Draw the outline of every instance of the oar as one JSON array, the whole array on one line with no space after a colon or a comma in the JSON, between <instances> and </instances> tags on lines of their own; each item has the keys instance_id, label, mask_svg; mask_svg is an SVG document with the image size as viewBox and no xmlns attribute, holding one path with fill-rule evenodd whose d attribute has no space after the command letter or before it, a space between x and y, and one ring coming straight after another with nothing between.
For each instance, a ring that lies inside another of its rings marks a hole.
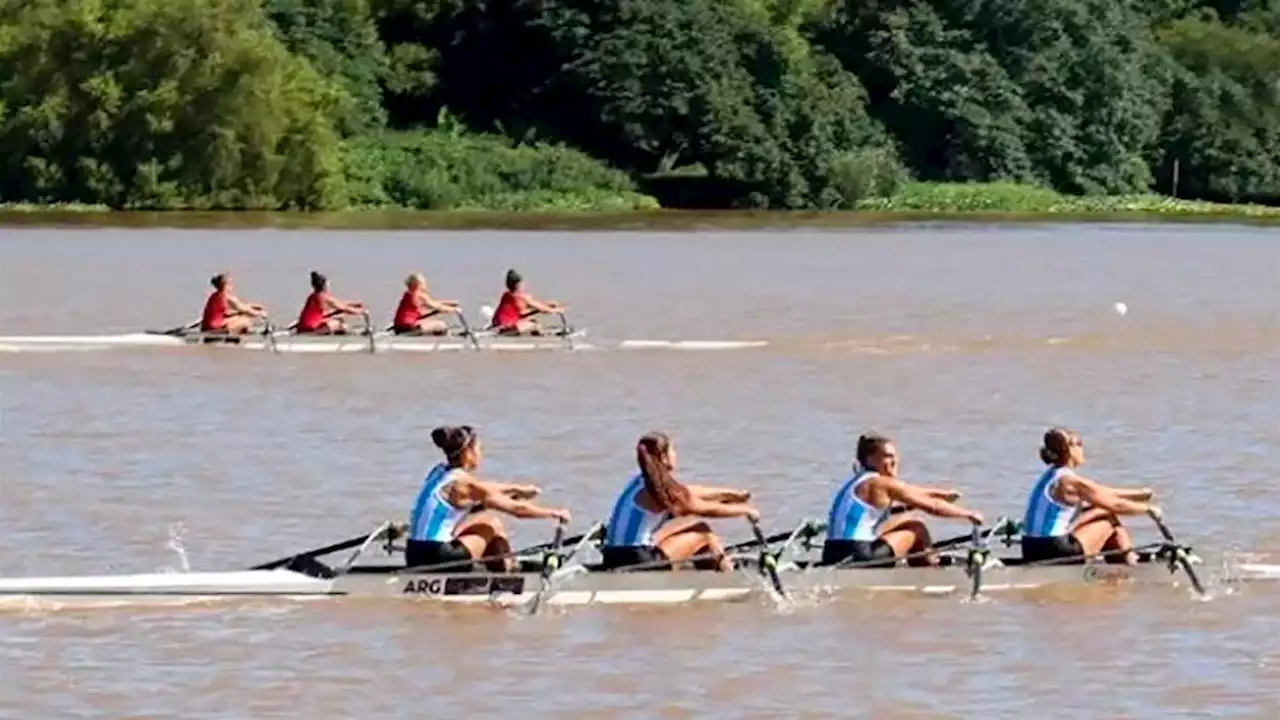
<instances>
[{"instance_id":1,"label":"oar","mask_svg":"<svg viewBox=\"0 0 1280 720\"><path fill-rule=\"evenodd\" d=\"M987 543L987 536L981 530L981 524L974 522L971 532L971 546L966 557L966 570L972 579L970 600L976 599L981 589L982 573L989 558L990 554Z\"/></svg>"},{"instance_id":2,"label":"oar","mask_svg":"<svg viewBox=\"0 0 1280 720\"><path fill-rule=\"evenodd\" d=\"M568 325L565 313L562 311L557 313L560 319L565 340L569 349L574 350L574 345L572 337L572 331L569 325Z\"/></svg>"},{"instance_id":3,"label":"oar","mask_svg":"<svg viewBox=\"0 0 1280 720\"><path fill-rule=\"evenodd\" d=\"M1206 592L1192 565L1184 547L1178 544L1173 535L1158 513L1153 509L1149 509L1147 513L1169 545L1174 559L1183 569L1198 594L1204 596Z\"/></svg>"},{"instance_id":4,"label":"oar","mask_svg":"<svg viewBox=\"0 0 1280 720\"><path fill-rule=\"evenodd\" d=\"M202 321L199 319L185 325L165 330L145 330L144 334L179 336L184 334L199 327Z\"/></svg>"},{"instance_id":5,"label":"oar","mask_svg":"<svg viewBox=\"0 0 1280 720\"><path fill-rule=\"evenodd\" d=\"M365 333L368 337L369 347L370 354L376 354L376 337L374 328L371 321L370 314L366 309L361 314L365 324Z\"/></svg>"},{"instance_id":6,"label":"oar","mask_svg":"<svg viewBox=\"0 0 1280 720\"><path fill-rule=\"evenodd\" d=\"M825 531L825 523L806 521L799 528L777 533L764 538L765 544L770 545L789 540L792 536L807 532L813 534ZM739 551L759 545L760 539L755 538L725 547L726 553Z\"/></svg>"},{"instance_id":7,"label":"oar","mask_svg":"<svg viewBox=\"0 0 1280 720\"><path fill-rule=\"evenodd\" d=\"M264 315L264 328L263 332L267 340L267 342L273 354L279 354L280 352L276 335L276 330L268 317Z\"/></svg>"},{"instance_id":8,"label":"oar","mask_svg":"<svg viewBox=\"0 0 1280 720\"><path fill-rule=\"evenodd\" d=\"M551 578L553 574L559 567L560 560L559 551L563 544L566 525L562 522L557 522L555 533L549 549L544 555L540 576L540 585L538 593L533 597L531 606L528 611L530 615L537 613L545 596L551 587Z\"/></svg>"},{"instance_id":9,"label":"oar","mask_svg":"<svg viewBox=\"0 0 1280 720\"><path fill-rule=\"evenodd\" d=\"M287 566L295 561L318 557L365 545L371 537L384 533L393 540L401 534L401 530L391 523L385 523L372 534L363 533L353 538L316 549L302 552L251 567L250 570L272 570Z\"/></svg>"},{"instance_id":10,"label":"oar","mask_svg":"<svg viewBox=\"0 0 1280 720\"><path fill-rule=\"evenodd\" d=\"M455 313L463 329L465 336L469 338L475 350L480 350L480 344L465 315L460 309Z\"/></svg>"},{"instance_id":11,"label":"oar","mask_svg":"<svg viewBox=\"0 0 1280 720\"><path fill-rule=\"evenodd\" d=\"M790 601L790 597L780 579L777 567L777 558L769 552L768 543L760 528L757 519L750 522L755 541L760 545L761 549L759 560L761 571L768 578L773 589L779 597Z\"/></svg>"}]
</instances>

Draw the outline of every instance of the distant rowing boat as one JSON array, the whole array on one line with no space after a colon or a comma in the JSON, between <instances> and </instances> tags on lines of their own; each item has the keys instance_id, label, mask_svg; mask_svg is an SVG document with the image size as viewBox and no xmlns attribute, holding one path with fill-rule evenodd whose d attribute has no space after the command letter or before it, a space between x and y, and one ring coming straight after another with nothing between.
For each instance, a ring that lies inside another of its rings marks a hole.
<instances>
[{"instance_id":1,"label":"distant rowing boat","mask_svg":"<svg viewBox=\"0 0 1280 720\"><path fill-rule=\"evenodd\" d=\"M537 547L524 552L519 573L424 571L405 568L391 542L396 536L388 522L372 533L242 571L0 579L0 598L47 598L61 601L249 597L255 596L414 599L456 604L520 605L532 598L541 588ZM552 605L622 604L660 604L742 600L768 592L753 558L742 556L734 573L690 570L667 571L605 571L592 564L565 567L557 573L555 590L544 601ZM1172 584L1184 580L1171 560L1174 548L1161 542L1141 547L1137 566L1090 562L1025 564L1019 557L1003 557L984 564L981 587L983 593L1031 589L1057 585L1084 585L1112 582ZM790 561L779 566L782 582L791 592L816 591L894 592L945 594L964 592L970 587L971 569L958 557L945 554L942 567L840 568L813 567L808 561ZM1246 564L1236 567L1231 581L1280 581L1279 565ZM344 562L326 559L355 546L356 552Z\"/></svg>"},{"instance_id":2,"label":"distant rowing boat","mask_svg":"<svg viewBox=\"0 0 1280 720\"><path fill-rule=\"evenodd\" d=\"M279 331L270 336L261 333L235 336L195 333L178 335L159 333L134 333L111 335L14 336L0 336L0 351L46 351L88 349L177 348L203 347L286 353L345 353L503 351L620 349L625 350L727 350L757 348L768 346L768 341L700 340L624 340L607 343L582 341L587 337L587 330L575 330L570 335L510 336L487 331L475 332L475 343L467 336L459 334L413 336L381 331L372 335L361 333L342 335L308 335Z\"/></svg>"}]
</instances>

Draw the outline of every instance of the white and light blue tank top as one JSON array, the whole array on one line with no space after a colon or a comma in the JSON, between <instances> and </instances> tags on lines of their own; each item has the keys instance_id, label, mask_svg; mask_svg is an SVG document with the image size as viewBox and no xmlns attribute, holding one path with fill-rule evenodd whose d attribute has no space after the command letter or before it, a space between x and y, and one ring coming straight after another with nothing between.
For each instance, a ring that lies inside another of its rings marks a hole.
<instances>
[{"instance_id":1,"label":"white and light blue tank top","mask_svg":"<svg viewBox=\"0 0 1280 720\"><path fill-rule=\"evenodd\" d=\"M1059 478L1071 474L1070 469L1063 467L1051 467L1042 474L1031 491L1023 524L1023 535L1030 537L1059 537L1069 533L1072 525L1079 513L1079 507L1064 505L1054 499L1051 492Z\"/></svg>"},{"instance_id":2,"label":"white and light blue tank top","mask_svg":"<svg viewBox=\"0 0 1280 720\"><path fill-rule=\"evenodd\" d=\"M432 468L426 476L421 490L415 502L411 516L408 539L415 541L449 542L459 521L469 513L470 508L458 508L449 503L442 494L443 488L463 471L458 468L451 468L444 462Z\"/></svg>"},{"instance_id":3,"label":"white and light blue tank top","mask_svg":"<svg viewBox=\"0 0 1280 720\"><path fill-rule=\"evenodd\" d=\"M827 540L847 540L869 542L876 540L879 526L889 514L889 509L878 509L863 501L856 493L858 487L877 474L873 471L864 469L859 471L840 486L833 498L828 519Z\"/></svg>"},{"instance_id":4,"label":"white and light blue tank top","mask_svg":"<svg viewBox=\"0 0 1280 720\"><path fill-rule=\"evenodd\" d=\"M644 477L638 474L629 481L616 500L607 527L605 545L612 547L653 547L653 537L658 528L673 517L668 511L653 512L637 504L637 497L644 489Z\"/></svg>"}]
</instances>

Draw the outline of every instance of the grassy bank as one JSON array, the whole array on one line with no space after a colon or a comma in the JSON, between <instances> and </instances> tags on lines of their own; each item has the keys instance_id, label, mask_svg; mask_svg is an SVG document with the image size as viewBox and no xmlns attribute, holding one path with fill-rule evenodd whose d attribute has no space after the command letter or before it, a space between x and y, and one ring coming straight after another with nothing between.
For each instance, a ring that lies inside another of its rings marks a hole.
<instances>
[{"instance_id":1,"label":"grassy bank","mask_svg":"<svg viewBox=\"0 0 1280 720\"><path fill-rule=\"evenodd\" d=\"M406 147L388 149L385 144L368 151L351 174L361 189L351 210L335 212L113 212L101 205L0 205L0 225L33 226L55 224L79 226L182 227L317 229L443 229L632 230L765 229L775 227L851 227L922 221L977 222L1223 222L1280 225L1280 207L1199 202L1152 195L1102 197L1068 197L1047 189L1003 183L907 183L893 197L862 200L857 211L708 211L659 209L652 197L630 190L626 177L576 155L495 145L490 148L502 162L475 161L487 153L463 152L470 162L456 162L409 137ZM558 162L574 168L568 180L556 177ZM409 157L384 158L385 153L407 153Z\"/></svg>"},{"instance_id":2,"label":"grassy bank","mask_svg":"<svg viewBox=\"0 0 1280 720\"><path fill-rule=\"evenodd\" d=\"M1129 216L1133 215L1166 216L1244 218L1280 218L1280 207L1243 204L1227 204L1185 200L1157 195L1099 196L1082 197L1062 195L1050 189L1007 183L907 183L892 197L867 199L858 203L858 210L877 213L920 215L1004 215Z\"/></svg>"}]
</instances>

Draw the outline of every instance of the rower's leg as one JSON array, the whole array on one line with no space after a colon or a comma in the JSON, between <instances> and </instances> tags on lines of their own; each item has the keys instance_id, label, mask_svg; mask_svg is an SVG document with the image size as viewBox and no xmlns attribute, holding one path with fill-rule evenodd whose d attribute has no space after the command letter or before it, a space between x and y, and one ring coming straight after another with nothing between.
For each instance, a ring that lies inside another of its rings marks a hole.
<instances>
[{"instance_id":1,"label":"rower's leg","mask_svg":"<svg viewBox=\"0 0 1280 720\"><path fill-rule=\"evenodd\" d=\"M1086 555L1093 555L1105 551L1126 551L1131 549L1132 543L1130 536L1117 517L1110 512L1099 508L1094 508L1083 513L1074 526L1072 533ZM1125 552L1107 557L1108 562L1117 563L1136 564L1136 556L1131 552Z\"/></svg>"},{"instance_id":2,"label":"rower's leg","mask_svg":"<svg viewBox=\"0 0 1280 720\"><path fill-rule=\"evenodd\" d=\"M516 325L517 333L521 335L539 336L543 333L540 324L536 321L532 320L522 319Z\"/></svg>"},{"instance_id":3,"label":"rower's leg","mask_svg":"<svg viewBox=\"0 0 1280 720\"><path fill-rule=\"evenodd\" d=\"M515 561L510 556L511 548L503 522L493 513L483 512L460 522L455 531L455 538L467 548L473 558L479 559L492 558L484 564L492 572L510 572L514 567Z\"/></svg>"},{"instance_id":4,"label":"rower's leg","mask_svg":"<svg viewBox=\"0 0 1280 720\"><path fill-rule=\"evenodd\" d=\"M448 324L441 320L425 319L418 322L418 330L421 334L428 335L444 335L448 329Z\"/></svg>"},{"instance_id":5,"label":"rower's leg","mask_svg":"<svg viewBox=\"0 0 1280 720\"><path fill-rule=\"evenodd\" d=\"M686 561L693 557L710 555L714 558L718 570L726 572L732 570L732 560L726 556L723 543L706 522L695 518L687 518L666 523L655 535L655 544L671 562L674 570L676 564Z\"/></svg>"},{"instance_id":6,"label":"rower's leg","mask_svg":"<svg viewBox=\"0 0 1280 720\"><path fill-rule=\"evenodd\" d=\"M224 328L228 334L246 334L252 329L255 319L247 315L237 315L227 318Z\"/></svg>"},{"instance_id":7,"label":"rower's leg","mask_svg":"<svg viewBox=\"0 0 1280 720\"><path fill-rule=\"evenodd\" d=\"M899 558L910 555L908 566L930 566L939 564L939 560L935 553L928 552L932 546L932 540L927 526L917 517L908 515L895 518L886 523L879 536L893 548L895 556Z\"/></svg>"}]
</instances>

